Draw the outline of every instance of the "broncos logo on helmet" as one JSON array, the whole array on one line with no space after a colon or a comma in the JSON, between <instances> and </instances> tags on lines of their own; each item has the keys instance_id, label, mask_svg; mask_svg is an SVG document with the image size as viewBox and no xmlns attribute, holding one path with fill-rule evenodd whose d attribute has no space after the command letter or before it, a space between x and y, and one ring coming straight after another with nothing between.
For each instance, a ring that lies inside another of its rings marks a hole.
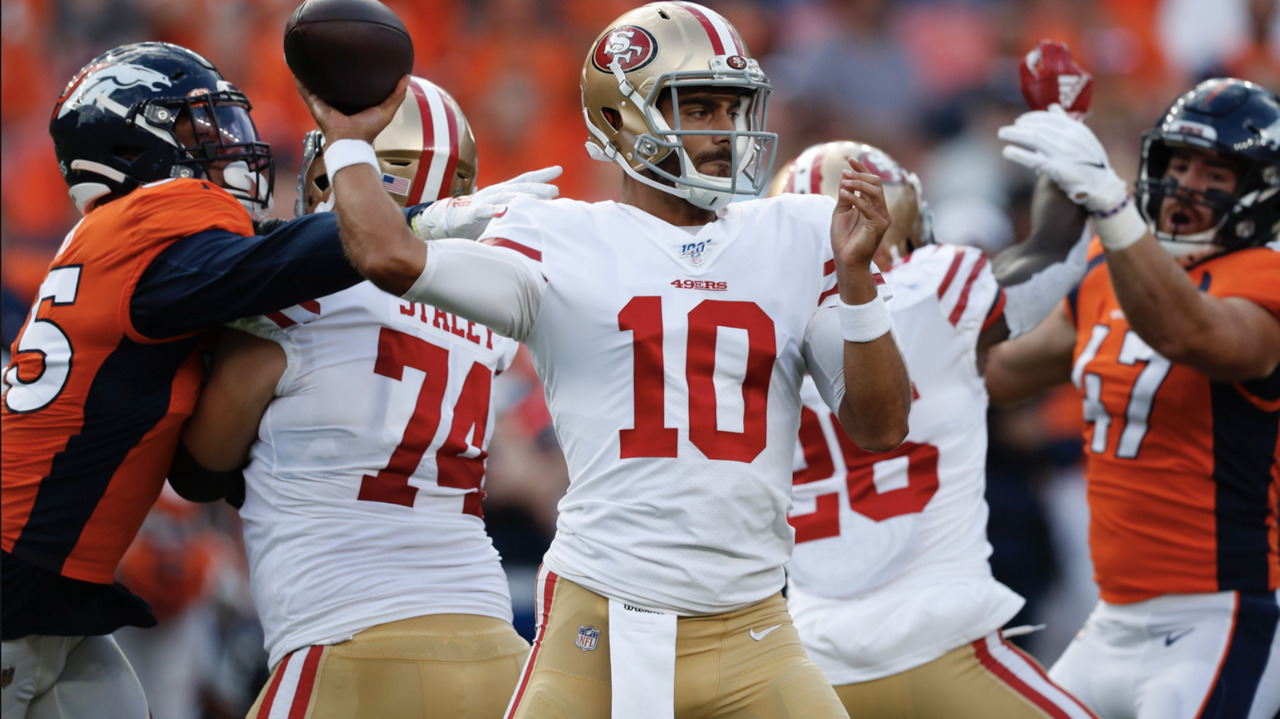
<instances>
[{"instance_id":1,"label":"broncos logo on helmet","mask_svg":"<svg viewBox=\"0 0 1280 719\"><path fill-rule=\"evenodd\" d=\"M260 140L249 113L248 99L223 77L207 59L185 48L162 42L143 42L118 47L96 58L77 73L53 108L49 128L59 165L76 206L84 212L104 196L125 194L145 183L176 177L211 177L211 170L216 170L220 185L238 199L253 214L261 218L270 213L275 167L269 146Z\"/></svg>"}]
</instances>

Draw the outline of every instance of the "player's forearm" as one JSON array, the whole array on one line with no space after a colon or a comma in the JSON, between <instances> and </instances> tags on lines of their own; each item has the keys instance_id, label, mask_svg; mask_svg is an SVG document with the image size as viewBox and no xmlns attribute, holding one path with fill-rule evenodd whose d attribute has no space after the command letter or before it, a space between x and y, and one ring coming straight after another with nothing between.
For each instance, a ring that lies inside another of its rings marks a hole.
<instances>
[{"instance_id":1,"label":"player's forearm","mask_svg":"<svg viewBox=\"0 0 1280 719\"><path fill-rule=\"evenodd\" d=\"M334 174L335 209L344 246L352 262L361 273L381 289L399 295L408 290L422 273L426 258L426 245L406 226L403 214L386 193L376 172L369 165L353 165Z\"/></svg>"},{"instance_id":2,"label":"player's forearm","mask_svg":"<svg viewBox=\"0 0 1280 719\"><path fill-rule=\"evenodd\" d=\"M1003 250L992 259L992 270L1001 285L1007 287L1023 283L1052 264L1065 262L1072 252L1081 242L1088 220L1088 211L1070 200L1047 176L1040 175L1031 202L1031 230L1026 239Z\"/></svg>"},{"instance_id":3,"label":"player's forearm","mask_svg":"<svg viewBox=\"0 0 1280 719\"><path fill-rule=\"evenodd\" d=\"M1184 269L1162 248L1149 231L1141 240L1121 250L1106 250L1106 261L1114 291L1127 320L1136 333L1154 350L1170 360L1182 361L1196 355L1213 335L1215 329L1207 311L1206 301L1213 301L1197 289Z\"/></svg>"},{"instance_id":4,"label":"player's forearm","mask_svg":"<svg viewBox=\"0 0 1280 719\"><path fill-rule=\"evenodd\" d=\"M910 382L904 361L891 333L870 342L844 342L845 392L838 414L841 424L848 436L860 447L869 451L888 451L898 446L906 437L908 430L907 418L911 402Z\"/></svg>"}]
</instances>

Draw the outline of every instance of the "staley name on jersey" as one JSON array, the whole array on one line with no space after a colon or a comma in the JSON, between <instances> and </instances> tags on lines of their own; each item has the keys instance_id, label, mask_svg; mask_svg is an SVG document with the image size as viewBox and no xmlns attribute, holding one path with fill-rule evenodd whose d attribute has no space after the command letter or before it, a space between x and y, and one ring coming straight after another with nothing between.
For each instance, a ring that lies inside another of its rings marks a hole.
<instances>
[{"instance_id":1,"label":"staley name on jersey","mask_svg":"<svg viewBox=\"0 0 1280 719\"><path fill-rule=\"evenodd\" d=\"M481 345L488 349L493 349L493 331L472 321L463 319L455 315L426 304L411 302L401 302L399 307L401 315L410 316L416 316L422 323L465 339L477 345ZM483 339L478 331L484 331Z\"/></svg>"}]
</instances>

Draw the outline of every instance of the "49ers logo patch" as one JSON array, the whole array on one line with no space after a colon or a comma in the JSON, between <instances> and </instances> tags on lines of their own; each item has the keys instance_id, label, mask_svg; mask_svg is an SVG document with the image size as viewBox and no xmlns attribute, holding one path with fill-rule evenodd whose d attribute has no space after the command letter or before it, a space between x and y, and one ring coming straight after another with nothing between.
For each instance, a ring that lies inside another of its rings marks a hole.
<instances>
[{"instance_id":1,"label":"49ers logo patch","mask_svg":"<svg viewBox=\"0 0 1280 719\"><path fill-rule=\"evenodd\" d=\"M621 70L626 73L645 67L657 56L657 44L655 39L648 31L636 26L620 26L610 30L599 42L592 54L592 64L602 72L611 73L613 63L617 62Z\"/></svg>"}]
</instances>

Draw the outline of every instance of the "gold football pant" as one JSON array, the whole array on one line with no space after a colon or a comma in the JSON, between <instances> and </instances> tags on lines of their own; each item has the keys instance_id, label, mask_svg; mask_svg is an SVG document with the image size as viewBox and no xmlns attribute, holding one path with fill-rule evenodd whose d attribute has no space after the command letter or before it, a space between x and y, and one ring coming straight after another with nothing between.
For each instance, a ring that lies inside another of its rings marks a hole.
<instances>
[{"instance_id":1,"label":"gold football pant","mask_svg":"<svg viewBox=\"0 0 1280 719\"><path fill-rule=\"evenodd\" d=\"M678 618L674 696L676 719L827 719L847 716L828 681L807 656L780 593L749 607L717 615ZM611 714L611 673L608 599L545 570L540 574L539 629L509 715L514 719L608 719Z\"/></svg>"},{"instance_id":2,"label":"gold football pant","mask_svg":"<svg viewBox=\"0 0 1280 719\"><path fill-rule=\"evenodd\" d=\"M475 615L444 614L417 617L376 626L355 635L351 640L330 646L304 647L291 653L277 665L247 716L251 719L265 719L284 704L284 716L311 719L499 719L507 705L530 646L505 620Z\"/></svg>"},{"instance_id":3,"label":"gold football pant","mask_svg":"<svg viewBox=\"0 0 1280 719\"><path fill-rule=\"evenodd\" d=\"M1093 714L1077 700L1050 680L1037 662L995 633L955 649L932 661L888 677L835 687L836 691L852 719L1095 719Z\"/></svg>"}]
</instances>

